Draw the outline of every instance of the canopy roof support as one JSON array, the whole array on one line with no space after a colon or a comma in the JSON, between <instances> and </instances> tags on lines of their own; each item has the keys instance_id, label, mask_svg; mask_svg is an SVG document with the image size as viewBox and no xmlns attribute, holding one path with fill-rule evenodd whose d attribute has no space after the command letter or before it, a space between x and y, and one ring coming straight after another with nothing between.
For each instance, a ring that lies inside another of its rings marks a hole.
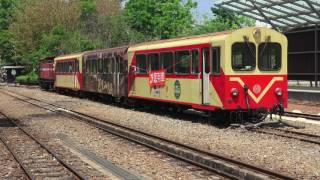
<instances>
[{"instance_id":1,"label":"canopy roof support","mask_svg":"<svg viewBox=\"0 0 320 180\"><path fill-rule=\"evenodd\" d=\"M275 29L282 28L287 30L293 28L305 26L316 25L320 24L320 0L219 0L214 4L218 7L226 9L234 12L266 23L271 25Z\"/></svg>"}]
</instances>

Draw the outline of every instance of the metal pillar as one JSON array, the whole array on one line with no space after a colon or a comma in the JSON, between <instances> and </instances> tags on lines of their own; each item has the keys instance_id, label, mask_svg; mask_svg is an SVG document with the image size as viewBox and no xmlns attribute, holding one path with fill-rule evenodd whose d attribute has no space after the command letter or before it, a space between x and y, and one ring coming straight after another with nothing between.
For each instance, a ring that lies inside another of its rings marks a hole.
<instances>
[{"instance_id":1,"label":"metal pillar","mask_svg":"<svg viewBox=\"0 0 320 180\"><path fill-rule=\"evenodd\" d=\"M319 67L318 62L319 64L318 55L318 35L317 24L315 27L315 55L314 53L315 59L315 87L318 87L318 76L319 70L318 65Z\"/></svg>"}]
</instances>

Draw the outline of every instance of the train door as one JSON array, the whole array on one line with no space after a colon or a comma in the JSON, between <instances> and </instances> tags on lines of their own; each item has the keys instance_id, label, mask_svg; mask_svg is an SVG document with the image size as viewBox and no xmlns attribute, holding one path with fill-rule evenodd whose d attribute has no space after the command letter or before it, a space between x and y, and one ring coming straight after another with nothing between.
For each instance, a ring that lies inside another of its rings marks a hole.
<instances>
[{"instance_id":1,"label":"train door","mask_svg":"<svg viewBox=\"0 0 320 180\"><path fill-rule=\"evenodd\" d=\"M76 58L72 63L73 66L72 71L72 75L74 78L74 88L77 88L77 66L78 62Z\"/></svg>"},{"instance_id":2,"label":"train door","mask_svg":"<svg viewBox=\"0 0 320 180\"><path fill-rule=\"evenodd\" d=\"M118 56L115 53L112 58L113 62L114 62L113 64L114 68L112 69L114 69L113 76L113 96L118 96L119 92L119 79L120 71L119 73L120 67L119 68L120 64Z\"/></svg>"},{"instance_id":3,"label":"train door","mask_svg":"<svg viewBox=\"0 0 320 180\"><path fill-rule=\"evenodd\" d=\"M202 48L202 104L204 105L208 105L210 102L209 90L210 84L210 49L206 47L204 48Z\"/></svg>"}]
</instances>

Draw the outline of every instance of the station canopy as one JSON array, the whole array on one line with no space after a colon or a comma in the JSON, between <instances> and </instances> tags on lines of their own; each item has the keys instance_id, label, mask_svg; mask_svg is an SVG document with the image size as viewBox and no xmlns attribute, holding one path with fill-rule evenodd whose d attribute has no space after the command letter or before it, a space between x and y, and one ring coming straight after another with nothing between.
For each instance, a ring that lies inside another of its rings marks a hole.
<instances>
[{"instance_id":1,"label":"station canopy","mask_svg":"<svg viewBox=\"0 0 320 180\"><path fill-rule=\"evenodd\" d=\"M294 28L306 26L312 26L320 24L320 0L216 0L215 6L229 10L237 13L257 20L271 25L275 29L281 28L287 30Z\"/></svg>"}]
</instances>

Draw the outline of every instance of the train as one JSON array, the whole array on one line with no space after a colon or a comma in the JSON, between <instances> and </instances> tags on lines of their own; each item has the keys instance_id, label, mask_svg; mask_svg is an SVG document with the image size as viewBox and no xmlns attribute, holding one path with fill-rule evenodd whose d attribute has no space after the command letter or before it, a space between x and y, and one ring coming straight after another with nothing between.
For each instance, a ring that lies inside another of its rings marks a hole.
<instances>
[{"instance_id":1,"label":"train","mask_svg":"<svg viewBox=\"0 0 320 180\"><path fill-rule=\"evenodd\" d=\"M112 99L119 103L139 103L150 106L159 106L171 108L178 110L192 109L209 113L224 114L238 118L248 114L261 117L265 113L281 113L287 106L288 97L287 84L287 39L283 34L272 29L266 28L249 27L235 30L200 35L148 42L113 48L88 51L55 57L49 63L47 59L40 62L40 86L45 89L52 88L59 91L71 91L80 95L87 94L93 94Z\"/></svg>"}]
</instances>

